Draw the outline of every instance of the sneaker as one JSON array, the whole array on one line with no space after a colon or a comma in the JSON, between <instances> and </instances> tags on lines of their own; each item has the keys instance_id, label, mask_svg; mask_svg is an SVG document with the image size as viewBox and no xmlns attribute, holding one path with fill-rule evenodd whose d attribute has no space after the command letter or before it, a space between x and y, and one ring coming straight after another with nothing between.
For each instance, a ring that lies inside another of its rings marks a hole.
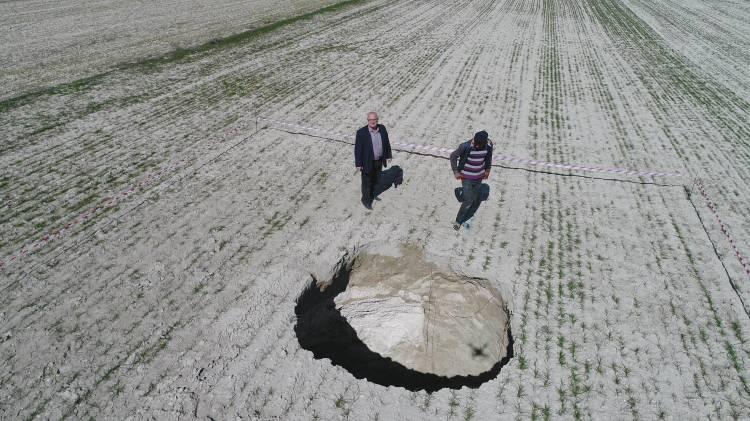
<instances>
[{"instance_id":1,"label":"sneaker","mask_svg":"<svg viewBox=\"0 0 750 421\"><path fill-rule=\"evenodd\" d=\"M367 209L369 210L373 210L371 202L362 201L363 206Z\"/></svg>"},{"instance_id":2,"label":"sneaker","mask_svg":"<svg viewBox=\"0 0 750 421\"><path fill-rule=\"evenodd\" d=\"M454 222L452 226L453 226L453 229L457 231L459 230L461 226L462 225L457 222Z\"/></svg>"}]
</instances>

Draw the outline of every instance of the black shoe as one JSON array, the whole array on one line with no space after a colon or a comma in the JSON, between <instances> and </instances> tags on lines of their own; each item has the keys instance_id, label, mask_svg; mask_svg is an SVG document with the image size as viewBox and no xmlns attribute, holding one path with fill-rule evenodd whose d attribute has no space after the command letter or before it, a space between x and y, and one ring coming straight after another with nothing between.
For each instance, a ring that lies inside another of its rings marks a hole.
<instances>
[{"instance_id":1,"label":"black shoe","mask_svg":"<svg viewBox=\"0 0 750 421\"><path fill-rule=\"evenodd\" d=\"M371 202L363 201L362 202L363 206L367 209L369 210L373 210Z\"/></svg>"},{"instance_id":2,"label":"black shoe","mask_svg":"<svg viewBox=\"0 0 750 421\"><path fill-rule=\"evenodd\" d=\"M457 231L459 230L461 226L462 225L457 222L454 222L452 226L453 226L453 229Z\"/></svg>"}]
</instances>

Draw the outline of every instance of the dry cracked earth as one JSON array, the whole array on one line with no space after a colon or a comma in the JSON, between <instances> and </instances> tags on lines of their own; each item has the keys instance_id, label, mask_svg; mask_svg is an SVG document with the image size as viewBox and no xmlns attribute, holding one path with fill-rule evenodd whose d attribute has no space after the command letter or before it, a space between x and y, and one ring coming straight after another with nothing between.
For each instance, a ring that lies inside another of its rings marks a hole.
<instances>
[{"instance_id":1,"label":"dry cracked earth","mask_svg":"<svg viewBox=\"0 0 750 421\"><path fill-rule=\"evenodd\" d=\"M0 419L8 419L540 419L749 419L750 411L750 275L738 256L750 255L750 3L713 0L508 0L215 2L214 8L188 1L166 3L38 0L1 2L0 183ZM508 291L514 356L495 377L476 387L446 388L431 393L372 383L302 348L295 334L295 301L312 279L329 277L346 253L368 243L418 246L457 271L478 273ZM369 110L377 110L393 141L452 148L481 128L489 132L498 154L542 161L677 173L681 176L655 177L560 169L497 160L488 183L492 192L469 226L456 233L450 225L458 206L447 159L395 150L392 164L403 170L403 184L383 191L372 212L361 207L351 145L307 128L287 129L262 117L353 135Z\"/></svg>"}]
</instances>

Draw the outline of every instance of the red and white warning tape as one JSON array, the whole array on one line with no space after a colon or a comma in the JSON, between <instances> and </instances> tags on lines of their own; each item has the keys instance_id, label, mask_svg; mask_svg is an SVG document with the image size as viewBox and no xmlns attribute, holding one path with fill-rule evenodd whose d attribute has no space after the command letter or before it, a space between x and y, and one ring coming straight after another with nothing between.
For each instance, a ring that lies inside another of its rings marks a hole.
<instances>
[{"instance_id":1,"label":"red and white warning tape","mask_svg":"<svg viewBox=\"0 0 750 421\"><path fill-rule=\"evenodd\" d=\"M504 155L494 155L492 160L526 165L569 170L574 171L615 174L633 176L660 177L685 177L681 174L676 172L652 171L642 171L581 165L576 164L556 163ZM316 127L300 125L267 118L259 118L258 120L270 123L277 126L289 128L334 136L336 140L340 140L350 143L351 135L341 133ZM395 149L431 154L442 156L448 156L453 150L448 148L426 145L422 145L410 143L390 142Z\"/></svg>"},{"instance_id":2,"label":"red and white warning tape","mask_svg":"<svg viewBox=\"0 0 750 421\"><path fill-rule=\"evenodd\" d=\"M84 223L102 211L114 206L137 191L145 188L159 180L162 176L187 163L187 160L183 159L169 163L155 172L151 173L135 184L102 201L101 203L77 216L60 229L46 234L38 240L23 247L18 251L12 254L4 260L0 260L0 270L15 263L51 242L60 239L69 235L75 227ZM249 124L244 122L241 124L222 132L224 136L237 134Z\"/></svg>"},{"instance_id":3,"label":"red and white warning tape","mask_svg":"<svg viewBox=\"0 0 750 421\"><path fill-rule=\"evenodd\" d=\"M6 259L0 261L0 270L18 261L52 241L69 235L74 227L81 224L103 210L111 207L131 195L137 190L142 189L153 183L163 175L188 162L185 159L173 162L149 175L136 184L105 200L95 207L79 215L59 230L46 234L39 240L26 246ZM495 155L493 159L506 162L576 171L655 177L685 177L677 172L651 171L642 171L549 162L503 155ZM351 135L320 128L290 123L259 116L257 120L279 127L306 131L319 134L324 134L336 140L351 143ZM720 218L713 202L708 196L702 183L698 179L696 183L708 206L718 221L722 231L727 238L746 273L750 276L750 266L747 261L740 253L733 238ZM439 156L447 156L453 151L448 148L410 143L392 142L394 149ZM237 134L248 125L244 122L223 132L223 136Z\"/></svg>"},{"instance_id":4,"label":"red and white warning tape","mask_svg":"<svg viewBox=\"0 0 750 421\"><path fill-rule=\"evenodd\" d=\"M632 176L688 178L677 172L632 170L561 163L555 163L503 155L494 155L493 160L540 167L563 169L574 171L615 174ZM287 128L332 136L337 140L351 143L352 135L310 126L305 126L263 117L257 120L282 128ZM705 199L709 208L718 220L722 231L729 241L745 272L750 276L750 267L747 261L740 253L733 238L729 233L727 227L720 219L713 203L705 192L703 185L698 182L698 187ZM392 141L393 149L411 151L418 153L442 156L448 156L452 151L451 149L427 145L409 144Z\"/></svg>"},{"instance_id":5,"label":"red and white warning tape","mask_svg":"<svg viewBox=\"0 0 750 421\"><path fill-rule=\"evenodd\" d=\"M747 260L742 255L737 247L736 242L733 237L729 232L726 225L721 219L718 214L715 203L710 199L701 180L696 180L696 186L706 201L708 207L714 215L719 225L722 232L725 236L730 244L740 264L747 275L750 276L750 265Z\"/></svg>"}]
</instances>

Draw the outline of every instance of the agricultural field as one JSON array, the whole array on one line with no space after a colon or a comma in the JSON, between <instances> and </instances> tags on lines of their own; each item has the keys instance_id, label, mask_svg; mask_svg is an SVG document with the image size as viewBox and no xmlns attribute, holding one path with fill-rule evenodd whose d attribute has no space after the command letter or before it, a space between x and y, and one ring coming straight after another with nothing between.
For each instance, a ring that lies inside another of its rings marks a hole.
<instances>
[{"instance_id":1,"label":"agricultural field","mask_svg":"<svg viewBox=\"0 0 750 421\"><path fill-rule=\"evenodd\" d=\"M403 1L389 0L218 2L211 9L195 1L161 2L34 1L0 3L2 28L0 114L0 419L385 419L749 419L750 415L750 79L750 3L713 0L467 0ZM489 279L506 297L512 335L512 356L494 377L478 384L427 391L368 381L302 347L295 331L297 299L315 282L332 279L346 259L368 244L421 249L456 272ZM454 232L456 182L444 153L484 128L496 146L489 194L469 226ZM392 168L403 170L403 184L383 191L371 212L361 206L351 144L368 111L377 111L395 146Z\"/></svg>"},{"instance_id":2,"label":"agricultural field","mask_svg":"<svg viewBox=\"0 0 750 421\"><path fill-rule=\"evenodd\" d=\"M268 25L335 4L336 0L254 0L250 1L216 0L205 2L194 0L181 0L153 2L126 2L110 0L62 0L55 2L44 0L27 1L5 1L0 4L0 20L3 30L0 36L0 60L3 64L0 74L0 99L16 96L19 92L40 90L134 64L146 58L189 49L211 41L216 42L236 34Z\"/></svg>"}]
</instances>

